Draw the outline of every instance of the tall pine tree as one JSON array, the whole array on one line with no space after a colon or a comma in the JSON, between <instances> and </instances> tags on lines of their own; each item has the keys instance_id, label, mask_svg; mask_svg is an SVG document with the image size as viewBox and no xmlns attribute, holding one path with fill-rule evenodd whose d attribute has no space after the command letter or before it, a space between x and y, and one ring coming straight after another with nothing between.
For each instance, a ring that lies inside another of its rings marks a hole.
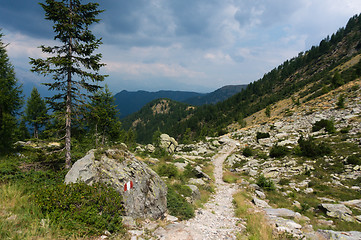
<instances>
[{"instance_id":1,"label":"tall pine tree","mask_svg":"<svg viewBox=\"0 0 361 240\"><path fill-rule=\"evenodd\" d=\"M15 136L16 122L16 116L22 104L22 95L21 86L19 85L15 76L14 68L10 62L5 48L7 45L2 42L3 33L0 33L0 153L3 153L9 150L13 141Z\"/></svg>"},{"instance_id":2,"label":"tall pine tree","mask_svg":"<svg viewBox=\"0 0 361 240\"><path fill-rule=\"evenodd\" d=\"M58 93L48 100L55 112L64 112L65 120L65 168L71 168L71 120L79 105L83 103L85 97L87 97L86 92L96 92L100 87L94 83L103 81L106 76L99 74L99 70L104 64L100 63L101 58L101 54L94 54L94 51L98 48L101 43L101 39L97 39L89 29L90 25L100 21L95 17L103 11L98 9L98 3L93 3L81 4L81 0L66 0L60 1L50 0L46 0L45 4L40 3L45 12L46 19L55 22L53 27L55 34L54 40L60 40L61 46L41 46L42 51L53 56L45 59L33 59L32 57L30 62L33 66L32 71L45 75L53 75L53 83L46 83L50 90L56 90Z\"/></svg>"},{"instance_id":3,"label":"tall pine tree","mask_svg":"<svg viewBox=\"0 0 361 240\"><path fill-rule=\"evenodd\" d=\"M45 101L43 100L38 92L37 88L34 87L31 93L31 96L28 98L27 103L25 110L25 114L24 119L28 122L33 126L33 133L34 138L38 138L39 132L39 128L45 125L47 117L47 110Z\"/></svg>"}]
</instances>

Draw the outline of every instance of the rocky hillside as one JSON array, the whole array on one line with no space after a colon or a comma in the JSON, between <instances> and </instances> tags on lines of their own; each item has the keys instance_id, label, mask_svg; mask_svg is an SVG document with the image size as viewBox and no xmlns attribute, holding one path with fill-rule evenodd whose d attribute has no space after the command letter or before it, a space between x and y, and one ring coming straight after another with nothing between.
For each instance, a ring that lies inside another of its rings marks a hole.
<instances>
[{"instance_id":1,"label":"rocky hillside","mask_svg":"<svg viewBox=\"0 0 361 240\"><path fill-rule=\"evenodd\" d=\"M182 117L177 125L164 124L170 127L164 127L162 122L158 122L157 126L151 126L164 132L173 131L178 140L187 139L198 139L205 136L218 136L224 134L228 125L235 122L242 123L245 118L264 108L281 100L288 99L294 95L293 101L297 103L302 102L307 102L313 99L356 79L361 76L361 63L360 59L361 49L361 15L356 15L350 19L345 27L339 29L336 33L323 39L318 46L314 46L309 50L305 52L301 52L298 56L286 61L268 73L262 78L249 84L244 90L222 102L214 105L207 105L197 108L193 113ZM144 125L144 129L149 129L150 125L143 121ZM139 135L145 135L142 131ZM148 135L147 139L151 139Z\"/></svg>"},{"instance_id":2,"label":"rocky hillside","mask_svg":"<svg viewBox=\"0 0 361 240\"><path fill-rule=\"evenodd\" d=\"M174 165L177 174L165 174L163 178L171 187L181 183L196 189L204 190L213 186L214 190L210 199L203 207L195 211L195 215L189 220L182 220L168 216L162 225L154 227L144 235L144 229L149 229L149 223L134 228L133 233L140 237L148 237L152 239L183 239L184 235L191 239L249 239L257 235L259 239L360 239L361 233L361 81L358 79L329 92L305 103L293 103L291 98L276 102L271 109L271 117L267 117L264 109L245 119L247 126L243 128L237 124L229 125L229 135L216 138L209 138L205 141L193 144L173 146L174 153L165 160L169 170ZM157 166L162 163L143 154L155 148L148 146L138 147L138 154L145 161L152 164L162 174ZM185 173L190 166L200 174L181 180L177 180L179 176ZM210 164L214 166L214 172L209 172ZM229 203L230 197L235 205ZM182 192L178 186L177 192Z\"/></svg>"}]
</instances>

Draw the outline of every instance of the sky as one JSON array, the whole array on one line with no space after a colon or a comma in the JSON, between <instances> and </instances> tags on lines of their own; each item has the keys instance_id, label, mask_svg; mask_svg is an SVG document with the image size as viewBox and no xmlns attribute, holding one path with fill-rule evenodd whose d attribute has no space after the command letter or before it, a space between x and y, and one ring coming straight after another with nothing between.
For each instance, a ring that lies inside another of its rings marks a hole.
<instances>
[{"instance_id":1,"label":"sky","mask_svg":"<svg viewBox=\"0 0 361 240\"><path fill-rule=\"evenodd\" d=\"M203 92L210 92L226 85L247 84L256 80L285 61L318 44L324 38L345 26L349 18L361 12L361 0L356 0L98 0L100 9L106 10L98 16L102 20L90 28L96 37L101 38L103 43L98 50L103 56L101 61L107 65L100 72L109 75L105 82L114 94L123 90L133 91L140 90L154 91L161 90L177 90ZM50 77L44 77L30 71L29 57L35 58L44 57L38 46L43 45L54 46L60 43L53 40L54 35L52 22L45 20L44 12L38 2L42 0L0 0L0 27L4 36L2 41L7 44L7 51L11 62L14 66L18 80L23 84L26 93L33 86L39 87L41 83L52 81Z\"/></svg>"}]
</instances>

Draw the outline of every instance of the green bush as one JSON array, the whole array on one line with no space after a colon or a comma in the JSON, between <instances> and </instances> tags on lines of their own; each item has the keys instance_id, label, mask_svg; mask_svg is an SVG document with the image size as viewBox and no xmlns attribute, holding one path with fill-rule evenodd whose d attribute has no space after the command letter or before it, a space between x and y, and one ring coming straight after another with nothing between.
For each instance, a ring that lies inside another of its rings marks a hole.
<instances>
[{"instance_id":1,"label":"green bush","mask_svg":"<svg viewBox=\"0 0 361 240\"><path fill-rule=\"evenodd\" d=\"M185 220L194 217L194 210L191 204L187 202L185 198L183 197L178 193L176 191L171 185L168 185L167 200L167 207L170 214L177 217L181 220Z\"/></svg>"},{"instance_id":2,"label":"green bush","mask_svg":"<svg viewBox=\"0 0 361 240\"><path fill-rule=\"evenodd\" d=\"M67 185L63 183L58 185L44 188L35 193L35 201L45 216L49 217L51 222L55 223L61 228L83 235L91 235L100 234L107 230L111 232L118 232L123 231L122 220L121 216L124 214L124 209L121 196L115 190L104 184L96 183L91 186L89 186L84 183L69 184Z\"/></svg>"},{"instance_id":3,"label":"green bush","mask_svg":"<svg viewBox=\"0 0 361 240\"><path fill-rule=\"evenodd\" d=\"M178 176L178 170L176 166L172 164L168 164L164 163L162 164L161 164L157 167L156 172L161 176L165 176L169 178L173 178Z\"/></svg>"},{"instance_id":4,"label":"green bush","mask_svg":"<svg viewBox=\"0 0 361 240\"><path fill-rule=\"evenodd\" d=\"M312 132L315 132L320 130L324 128L329 133L335 133L335 131L336 131L334 126L334 122L330 120L322 119L322 120L315 122L312 127Z\"/></svg>"},{"instance_id":5,"label":"green bush","mask_svg":"<svg viewBox=\"0 0 361 240\"><path fill-rule=\"evenodd\" d=\"M249 147L245 147L242 152L242 153L245 157L249 157L253 156L253 150Z\"/></svg>"},{"instance_id":6,"label":"green bush","mask_svg":"<svg viewBox=\"0 0 361 240\"><path fill-rule=\"evenodd\" d=\"M355 154L357 155L352 155L348 157L346 161L348 165L349 164L356 165L361 165L361 154Z\"/></svg>"},{"instance_id":7,"label":"green bush","mask_svg":"<svg viewBox=\"0 0 361 240\"><path fill-rule=\"evenodd\" d=\"M189 178L197 178L199 175L198 171L197 171L189 164L187 164L184 169L183 174L184 177Z\"/></svg>"},{"instance_id":8,"label":"green bush","mask_svg":"<svg viewBox=\"0 0 361 240\"><path fill-rule=\"evenodd\" d=\"M257 140L265 138L269 138L270 136L270 134L269 133L257 132L256 134L256 138Z\"/></svg>"},{"instance_id":9,"label":"green bush","mask_svg":"<svg viewBox=\"0 0 361 240\"><path fill-rule=\"evenodd\" d=\"M324 142L319 143L321 144L316 144L313 138L311 137L305 140L302 136L298 141L299 146L300 148L300 152L302 156L311 157L316 157L330 154L332 151L332 150L328 144Z\"/></svg>"},{"instance_id":10,"label":"green bush","mask_svg":"<svg viewBox=\"0 0 361 240\"><path fill-rule=\"evenodd\" d=\"M270 150L270 154L269 152L270 157L275 158L282 157L286 156L289 152L289 149L288 148L284 146L274 145Z\"/></svg>"},{"instance_id":11,"label":"green bush","mask_svg":"<svg viewBox=\"0 0 361 240\"><path fill-rule=\"evenodd\" d=\"M272 191L276 189L275 186L274 182L271 180L265 177L263 176L265 175L260 175L258 179L256 184L260 187L265 190Z\"/></svg>"}]
</instances>

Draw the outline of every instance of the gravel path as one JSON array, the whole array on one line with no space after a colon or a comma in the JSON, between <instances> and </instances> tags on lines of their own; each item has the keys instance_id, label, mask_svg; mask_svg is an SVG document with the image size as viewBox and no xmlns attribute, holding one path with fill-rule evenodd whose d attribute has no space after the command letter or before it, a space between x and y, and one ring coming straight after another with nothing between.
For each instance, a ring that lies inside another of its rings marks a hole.
<instances>
[{"instance_id":1,"label":"gravel path","mask_svg":"<svg viewBox=\"0 0 361 240\"><path fill-rule=\"evenodd\" d=\"M226 239L236 239L236 233L242 231L242 226L236 222L240 219L234 218L234 208L232 202L233 198L232 196L237 190L236 184L230 184L223 182L222 178L223 170L222 166L224 161L232 152L236 147L236 142L226 137L223 139L226 143L221 151L214 157L213 161L215 168L214 175L215 177L216 191L212 199L204 205L204 209L197 210L195 217L185 222L168 225L163 231L158 232L159 239L166 240L200 240L207 239L211 240Z\"/></svg>"}]
</instances>

